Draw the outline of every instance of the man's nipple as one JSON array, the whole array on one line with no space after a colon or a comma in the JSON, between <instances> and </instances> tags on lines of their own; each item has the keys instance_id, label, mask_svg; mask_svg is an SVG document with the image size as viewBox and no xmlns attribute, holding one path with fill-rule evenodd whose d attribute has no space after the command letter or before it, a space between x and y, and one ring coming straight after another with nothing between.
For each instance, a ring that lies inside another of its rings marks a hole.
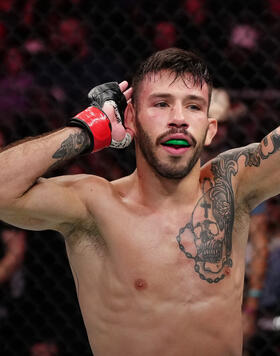
<instances>
[{"instance_id":1,"label":"man's nipple","mask_svg":"<svg viewBox=\"0 0 280 356\"><path fill-rule=\"evenodd\" d=\"M143 290L147 288L147 282L145 280L141 279L137 279L137 281L136 279L134 285L137 290Z\"/></svg>"},{"instance_id":2,"label":"man's nipple","mask_svg":"<svg viewBox=\"0 0 280 356\"><path fill-rule=\"evenodd\" d=\"M229 267L225 267L224 272L226 275L230 275L230 271L231 272Z\"/></svg>"}]
</instances>

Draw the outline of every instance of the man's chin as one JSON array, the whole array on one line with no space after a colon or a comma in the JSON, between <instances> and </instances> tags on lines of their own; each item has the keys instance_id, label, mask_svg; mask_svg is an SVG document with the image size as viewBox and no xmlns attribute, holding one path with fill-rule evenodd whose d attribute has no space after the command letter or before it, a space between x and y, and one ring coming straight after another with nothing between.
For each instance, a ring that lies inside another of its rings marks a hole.
<instances>
[{"instance_id":1,"label":"man's chin","mask_svg":"<svg viewBox=\"0 0 280 356\"><path fill-rule=\"evenodd\" d=\"M185 178L190 172L190 169L187 167L178 168L162 166L157 166L159 167L153 167L156 173L160 176L164 178L171 179L176 179L176 180Z\"/></svg>"},{"instance_id":2,"label":"man's chin","mask_svg":"<svg viewBox=\"0 0 280 356\"><path fill-rule=\"evenodd\" d=\"M149 162L152 167L158 175L165 178L172 179L182 179L189 175L198 161L200 152L199 150L196 150L190 160L182 157L169 157L169 160L163 159L155 159Z\"/></svg>"}]
</instances>

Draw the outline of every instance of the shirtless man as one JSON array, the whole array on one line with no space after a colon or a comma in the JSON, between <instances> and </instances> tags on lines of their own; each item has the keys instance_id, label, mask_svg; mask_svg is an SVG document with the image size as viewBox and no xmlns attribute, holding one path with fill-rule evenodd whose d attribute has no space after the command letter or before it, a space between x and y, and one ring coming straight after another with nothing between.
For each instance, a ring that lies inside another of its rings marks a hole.
<instances>
[{"instance_id":1,"label":"shirtless man","mask_svg":"<svg viewBox=\"0 0 280 356\"><path fill-rule=\"evenodd\" d=\"M200 154L204 145L209 145L216 132L216 120L208 117L209 101L211 94L211 80L204 62L194 54L177 49L167 49L154 54L141 66L132 83L134 93L125 81L118 86L128 102L125 112L124 128L115 112L123 110L123 95L106 83L89 93L95 107L87 108L65 128L41 137L19 143L0 153L0 216L2 220L25 229L38 230L50 229L58 231L63 235L90 344L95 356L240 356L242 352L242 327L241 308L244 273L244 257L248 231L250 211L264 200L280 192L280 176L277 170L280 159L280 130L276 129L261 142L226 152L201 167ZM135 138L137 168L133 174L113 182L91 175L66 176L47 179L39 178L51 167L90 148L95 151L110 145L111 138L114 146L123 146L129 142L129 134ZM108 127L109 118L112 125L112 134ZM116 100L115 110L110 99Z\"/></svg>"}]
</instances>

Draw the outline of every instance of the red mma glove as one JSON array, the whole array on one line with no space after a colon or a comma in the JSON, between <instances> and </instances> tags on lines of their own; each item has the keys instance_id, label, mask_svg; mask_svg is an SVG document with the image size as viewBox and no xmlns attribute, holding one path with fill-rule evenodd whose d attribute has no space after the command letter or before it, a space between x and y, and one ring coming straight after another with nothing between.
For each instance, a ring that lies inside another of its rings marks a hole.
<instances>
[{"instance_id":1,"label":"red mma glove","mask_svg":"<svg viewBox=\"0 0 280 356\"><path fill-rule=\"evenodd\" d=\"M90 100L90 106L86 109L77 115L68 122L67 126L74 126L86 129L90 138L90 146L86 152L95 152L110 146L116 148L123 148L128 146L132 139L128 132L126 134L123 140L119 141L112 140L112 136L111 133L112 129L110 121L106 113L102 109L105 102L109 102L113 106L118 122L122 125L124 118L124 113L127 103L125 97L121 91L117 82L109 82L95 87L89 92L88 96Z\"/></svg>"}]
</instances>

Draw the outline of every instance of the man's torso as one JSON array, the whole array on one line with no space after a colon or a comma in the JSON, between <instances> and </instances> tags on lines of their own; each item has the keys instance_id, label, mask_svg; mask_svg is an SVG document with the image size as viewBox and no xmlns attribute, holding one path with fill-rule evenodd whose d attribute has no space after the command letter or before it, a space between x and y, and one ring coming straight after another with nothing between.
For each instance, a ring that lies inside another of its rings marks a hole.
<instances>
[{"instance_id":1,"label":"man's torso","mask_svg":"<svg viewBox=\"0 0 280 356\"><path fill-rule=\"evenodd\" d=\"M98 210L94 212L94 221L90 222L87 227L78 227L66 238L68 255L76 284L80 304L90 342L96 355L176 355L180 356L195 355L236 356L241 354L242 331L241 324L241 308L244 270L244 256L248 230L249 215L236 201L234 179L229 171L229 167L219 167L218 163L202 170L200 192L195 202L190 204L186 196L186 206L173 207L164 204L155 209L145 207L132 199L127 178L110 184L112 188L99 204Z\"/></svg>"}]
</instances>

